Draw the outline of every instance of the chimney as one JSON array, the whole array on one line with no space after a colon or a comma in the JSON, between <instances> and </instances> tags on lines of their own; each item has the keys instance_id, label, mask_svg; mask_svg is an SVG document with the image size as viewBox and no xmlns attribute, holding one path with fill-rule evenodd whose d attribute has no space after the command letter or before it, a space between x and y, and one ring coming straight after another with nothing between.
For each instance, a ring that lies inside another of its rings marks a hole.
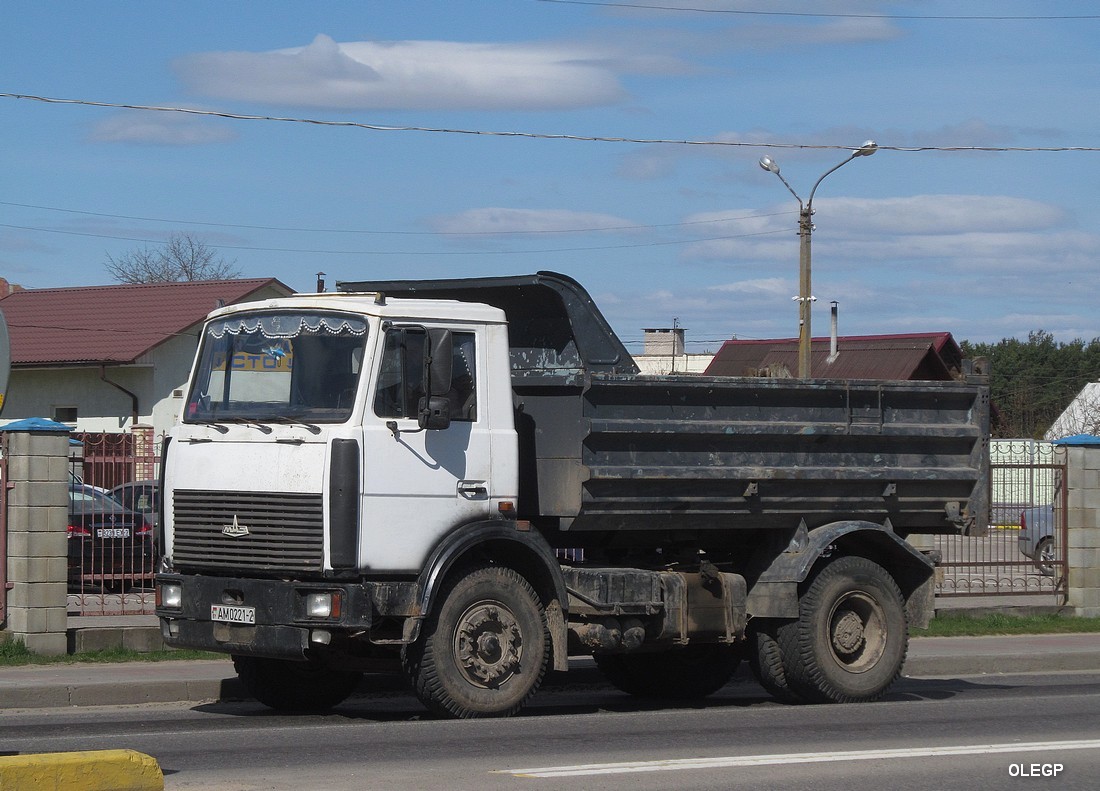
<instances>
[{"instance_id":1,"label":"chimney","mask_svg":"<svg viewBox=\"0 0 1100 791\"><path fill-rule=\"evenodd\" d=\"M325 282L324 278L326 274L324 271L316 273L317 280L316 281L316 293L324 293L325 289Z\"/></svg>"},{"instance_id":2,"label":"chimney","mask_svg":"<svg viewBox=\"0 0 1100 791\"><path fill-rule=\"evenodd\" d=\"M838 301L831 301L831 319L830 342L830 353L827 362L831 364L839 357L838 340Z\"/></svg>"},{"instance_id":3,"label":"chimney","mask_svg":"<svg viewBox=\"0 0 1100 791\"><path fill-rule=\"evenodd\" d=\"M644 355L681 356L685 354L685 329L677 326L672 328L644 328Z\"/></svg>"}]
</instances>

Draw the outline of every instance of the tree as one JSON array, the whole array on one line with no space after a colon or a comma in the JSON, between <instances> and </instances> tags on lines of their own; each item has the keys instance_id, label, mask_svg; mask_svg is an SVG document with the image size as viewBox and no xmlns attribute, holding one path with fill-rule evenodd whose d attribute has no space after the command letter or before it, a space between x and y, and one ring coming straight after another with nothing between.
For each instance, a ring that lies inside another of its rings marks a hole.
<instances>
[{"instance_id":1,"label":"tree","mask_svg":"<svg viewBox=\"0 0 1100 791\"><path fill-rule=\"evenodd\" d=\"M154 248L146 247L130 251L116 258L108 253L105 268L117 282L131 284L230 279L239 277L241 273L234 260L228 261L221 257L201 240L188 234L173 234L162 247Z\"/></svg>"},{"instance_id":2,"label":"tree","mask_svg":"<svg viewBox=\"0 0 1100 791\"><path fill-rule=\"evenodd\" d=\"M1100 379L1100 337L1087 342L1079 339L1066 343L1058 343L1050 332L1039 330L1030 332L1026 341L1007 337L996 343L971 343L964 341L961 345L967 357L985 357L989 359L991 371L991 400L997 412L993 435L1000 438L1040 438L1086 384Z\"/></svg>"}]
</instances>

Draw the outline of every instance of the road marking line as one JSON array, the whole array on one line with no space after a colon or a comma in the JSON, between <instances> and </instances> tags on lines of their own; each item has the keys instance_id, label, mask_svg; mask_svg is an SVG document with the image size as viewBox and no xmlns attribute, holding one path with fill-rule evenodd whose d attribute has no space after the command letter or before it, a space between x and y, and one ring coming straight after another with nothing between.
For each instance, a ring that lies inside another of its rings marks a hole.
<instances>
[{"instance_id":1,"label":"road marking line","mask_svg":"<svg viewBox=\"0 0 1100 791\"><path fill-rule=\"evenodd\" d=\"M508 774L519 777L543 778L720 768L766 766L779 764L833 762L1006 753L1030 752L1050 750L1075 750L1100 749L1100 740L1078 740L1072 741L994 744L837 752L825 752L663 760L503 770L494 770L493 774Z\"/></svg>"}]
</instances>

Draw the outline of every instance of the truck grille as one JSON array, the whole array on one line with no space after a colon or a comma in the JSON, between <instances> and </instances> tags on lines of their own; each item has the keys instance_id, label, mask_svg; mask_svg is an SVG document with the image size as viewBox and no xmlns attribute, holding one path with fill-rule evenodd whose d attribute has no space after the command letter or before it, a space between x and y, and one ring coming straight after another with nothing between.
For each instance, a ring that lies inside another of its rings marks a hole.
<instances>
[{"instance_id":1,"label":"truck grille","mask_svg":"<svg viewBox=\"0 0 1100 791\"><path fill-rule=\"evenodd\" d=\"M264 492L231 492L179 490L174 492L174 538L173 559L175 566L268 571L321 571L323 567L323 503L321 494L307 494Z\"/></svg>"}]
</instances>

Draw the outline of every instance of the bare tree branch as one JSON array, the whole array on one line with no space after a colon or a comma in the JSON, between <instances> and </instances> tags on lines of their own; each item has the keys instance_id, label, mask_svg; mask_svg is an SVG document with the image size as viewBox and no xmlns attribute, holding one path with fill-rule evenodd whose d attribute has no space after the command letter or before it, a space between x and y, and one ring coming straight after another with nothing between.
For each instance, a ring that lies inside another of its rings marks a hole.
<instances>
[{"instance_id":1,"label":"bare tree branch","mask_svg":"<svg viewBox=\"0 0 1100 791\"><path fill-rule=\"evenodd\" d=\"M241 273L234 260L228 261L221 257L201 240L188 234L173 234L162 248L139 248L116 257L108 253L104 267L117 282L131 284L231 279L239 277Z\"/></svg>"}]
</instances>

